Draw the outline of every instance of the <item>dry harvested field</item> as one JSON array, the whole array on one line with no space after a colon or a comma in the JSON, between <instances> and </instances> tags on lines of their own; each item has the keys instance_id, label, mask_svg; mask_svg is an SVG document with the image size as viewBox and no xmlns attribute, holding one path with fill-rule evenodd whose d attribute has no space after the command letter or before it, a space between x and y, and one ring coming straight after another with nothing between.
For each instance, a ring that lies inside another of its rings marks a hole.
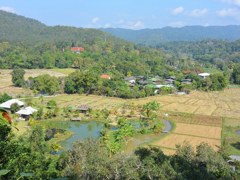
<instances>
[{"instance_id":1,"label":"dry harvested field","mask_svg":"<svg viewBox=\"0 0 240 180\"><path fill-rule=\"evenodd\" d=\"M145 98L134 100L125 100L117 98L102 97L91 95L87 96L83 95L61 95L59 98L58 96L54 99L60 100L60 104L65 105L70 105L68 104L76 105L83 102L86 104L92 105L93 107L102 109L103 108L111 108L118 107L125 103L137 105L142 105L150 101L154 100L160 103L162 112L174 112L182 114L183 113L197 115L199 123L204 119L208 121L208 125L221 126L221 119L218 117L240 118L240 87L235 89L227 89L222 92L213 92L209 93L203 92L194 92L189 95L175 95L157 96Z\"/></svg>"},{"instance_id":2,"label":"dry harvested field","mask_svg":"<svg viewBox=\"0 0 240 180\"><path fill-rule=\"evenodd\" d=\"M167 151L165 152L165 148L170 148L175 149L176 147L176 145L181 144L188 143L194 147L195 147L201 143L204 142L210 145L214 150L218 150L221 145L221 140L211 139L201 137L197 137L185 135L176 134L172 134L168 136L167 136L163 139L159 141L154 142L153 145L155 145L163 148L163 151L166 153L168 153Z\"/></svg>"},{"instance_id":3,"label":"dry harvested field","mask_svg":"<svg viewBox=\"0 0 240 180\"><path fill-rule=\"evenodd\" d=\"M169 135L165 137L164 138L153 142L152 145L158 146L162 148L162 149L166 154L173 153L174 149L176 149L176 145L180 145L184 143L188 143L194 147L198 145L203 142L209 144L214 150L218 150L220 148L221 144L221 134L222 128L220 127L209 126L196 124L176 123L176 127L174 131ZM168 150L171 149L171 151Z\"/></svg>"},{"instance_id":4,"label":"dry harvested field","mask_svg":"<svg viewBox=\"0 0 240 180\"><path fill-rule=\"evenodd\" d=\"M216 139L220 140L221 138L221 127L206 126L202 125L189 124L177 123L176 128L174 131L174 133L179 134L185 134L193 136L205 137L207 138Z\"/></svg>"},{"instance_id":5,"label":"dry harvested field","mask_svg":"<svg viewBox=\"0 0 240 180\"><path fill-rule=\"evenodd\" d=\"M220 127L222 127L222 118L217 116L200 115L196 114L181 113L173 112L169 112L169 117L167 118L177 123L194 124L209 126Z\"/></svg>"}]
</instances>

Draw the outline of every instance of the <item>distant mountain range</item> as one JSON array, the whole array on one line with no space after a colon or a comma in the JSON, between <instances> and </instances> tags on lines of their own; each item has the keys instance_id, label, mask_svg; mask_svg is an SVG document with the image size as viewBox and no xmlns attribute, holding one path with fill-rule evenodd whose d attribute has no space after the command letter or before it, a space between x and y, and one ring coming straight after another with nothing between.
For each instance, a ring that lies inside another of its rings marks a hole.
<instances>
[{"instance_id":1,"label":"distant mountain range","mask_svg":"<svg viewBox=\"0 0 240 180\"><path fill-rule=\"evenodd\" d=\"M116 28L98 29L80 28L64 26L47 26L39 21L3 11L0 10L0 41L21 42L32 44L40 42L57 42L62 41L87 42L87 44L91 44L92 41L98 40L103 41L107 39L114 41L123 41L118 38L139 44L155 46L165 42L182 41L198 41L208 39L227 40L232 41L240 39L240 26L236 25L228 26L211 26L207 27L197 26L190 26L179 28L166 27L159 29L153 29L133 30Z\"/></svg>"},{"instance_id":2,"label":"distant mountain range","mask_svg":"<svg viewBox=\"0 0 240 180\"><path fill-rule=\"evenodd\" d=\"M154 46L165 42L182 41L199 41L203 40L208 39L227 40L232 41L240 39L240 25L231 25L229 26L210 26L206 27L200 26L188 26L180 28L167 27L159 29L151 29L133 30L116 28L112 28L100 29L102 30L120 38L139 44L150 45Z\"/></svg>"}]
</instances>

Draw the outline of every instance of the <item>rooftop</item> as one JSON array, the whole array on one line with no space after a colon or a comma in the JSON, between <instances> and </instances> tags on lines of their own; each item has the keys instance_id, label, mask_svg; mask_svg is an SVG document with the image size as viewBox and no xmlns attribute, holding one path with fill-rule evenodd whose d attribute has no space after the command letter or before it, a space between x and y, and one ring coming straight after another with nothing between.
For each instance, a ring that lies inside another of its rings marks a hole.
<instances>
[{"instance_id":1,"label":"rooftop","mask_svg":"<svg viewBox=\"0 0 240 180\"><path fill-rule=\"evenodd\" d=\"M25 103L17 99L12 99L10 100L9 100L1 104L0 105L1 108L5 108L10 109L12 104L16 104L15 103L19 105L17 106L21 106L19 107L24 106Z\"/></svg>"},{"instance_id":2,"label":"rooftop","mask_svg":"<svg viewBox=\"0 0 240 180\"><path fill-rule=\"evenodd\" d=\"M210 73L199 73L201 74L197 74L200 76L210 76Z\"/></svg>"},{"instance_id":3,"label":"rooftop","mask_svg":"<svg viewBox=\"0 0 240 180\"><path fill-rule=\"evenodd\" d=\"M37 110L29 106L28 107L21 109L20 110L16 112L16 114L23 115L30 115L37 111Z\"/></svg>"}]
</instances>

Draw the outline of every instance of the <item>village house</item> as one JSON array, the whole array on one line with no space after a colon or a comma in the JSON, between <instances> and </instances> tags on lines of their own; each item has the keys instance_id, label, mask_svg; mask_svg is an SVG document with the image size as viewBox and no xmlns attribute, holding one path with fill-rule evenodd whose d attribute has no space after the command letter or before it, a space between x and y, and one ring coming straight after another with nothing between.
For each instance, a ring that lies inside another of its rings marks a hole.
<instances>
[{"instance_id":1,"label":"village house","mask_svg":"<svg viewBox=\"0 0 240 180\"><path fill-rule=\"evenodd\" d=\"M136 77L132 76L128 77L126 77L124 78L125 82L131 86L134 86L136 83Z\"/></svg>"},{"instance_id":2,"label":"village house","mask_svg":"<svg viewBox=\"0 0 240 180\"><path fill-rule=\"evenodd\" d=\"M175 80L171 79L166 79L164 80L165 84L173 85Z\"/></svg>"},{"instance_id":3,"label":"village house","mask_svg":"<svg viewBox=\"0 0 240 180\"><path fill-rule=\"evenodd\" d=\"M137 83L142 86L144 86L148 84L149 83L148 80L139 80Z\"/></svg>"},{"instance_id":4,"label":"village house","mask_svg":"<svg viewBox=\"0 0 240 180\"><path fill-rule=\"evenodd\" d=\"M26 120L29 120L30 116L35 112L36 112L38 111L30 106L23 108L16 112L16 114L20 115L20 117Z\"/></svg>"},{"instance_id":5,"label":"village house","mask_svg":"<svg viewBox=\"0 0 240 180\"><path fill-rule=\"evenodd\" d=\"M105 79L109 79L110 80L111 79L110 75L106 74L102 74L100 77L100 78Z\"/></svg>"},{"instance_id":6,"label":"village house","mask_svg":"<svg viewBox=\"0 0 240 180\"><path fill-rule=\"evenodd\" d=\"M0 103L0 107L10 111L11 107L13 104L17 104L19 107L23 107L25 104L25 103L17 99L13 99L9 100L1 104Z\"/></svg>"},{"instance_id":7,"label":"village house","mask_svg":"<svg viewBox=\"0 0 240 180\"><path fill-rule=\"evenodd\" d=\"M206 79L209 75L210 77L210 73L201 73L197 75L204 79Z\"/></svg>"},{"instance_id":8,"label":"village house","mask_svg":"<svg viewBox=\"0 0 240 180\"><path fill-rule=\"evenodd\" d=\"M71 47L71 51L75 53L79 53L78 54L84 51L84 48L82 47Z\"/></svg>"},{"instance_id":9,"label":"village house","mask_svg":"<svg viewBox=\"0 0 240 180\"><path fill-rule=\"evenodd\" d=\"M81 105L77 107L77 110L81 113L85 113L85 114L90 111L90 107L87 105Z\"/></svg>"},{"instance_id":10,"label":"village house","mask_svg":"<svg viewBox=\"0 0 240 180\"><path fill-rule=\"evenodd\" d=\"M180 82L183 84L192 84L192 80L190 79L184 79Z\"/></svg>"},{"instance_id":11,"label":"village house","mask_svg":"<svg viewBox=\"0 0 240 180\"><path fill-rule=\"evenodd\" d=\"M151 78L151 81L155 84L160 84L161 82L161 80L159 76L155 76L154 78Z\"/></svg>"}]
</instances>

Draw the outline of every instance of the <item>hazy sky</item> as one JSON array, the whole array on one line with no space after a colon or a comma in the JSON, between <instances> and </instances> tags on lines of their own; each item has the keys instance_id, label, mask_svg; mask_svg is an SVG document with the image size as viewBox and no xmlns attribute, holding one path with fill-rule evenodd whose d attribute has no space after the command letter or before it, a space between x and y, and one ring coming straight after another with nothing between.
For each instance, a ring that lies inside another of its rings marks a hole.
<instances>
[{"instance_id":1,"label":"hazy sky","mask_svg":"<svg viewBox=\"0 0 240 180\"><path fill-rule=\"evenodd\" d=\"M135 29L150 28L159 28L167 26L179 27L189 25L201 25L205 26L214 25L240 25L240 0L0 0L0 9L11 12L38 20L48 25L64 25L80 27L89 27L93 28L108 27L115 27Z\"/></svg>"}]
</instances>

